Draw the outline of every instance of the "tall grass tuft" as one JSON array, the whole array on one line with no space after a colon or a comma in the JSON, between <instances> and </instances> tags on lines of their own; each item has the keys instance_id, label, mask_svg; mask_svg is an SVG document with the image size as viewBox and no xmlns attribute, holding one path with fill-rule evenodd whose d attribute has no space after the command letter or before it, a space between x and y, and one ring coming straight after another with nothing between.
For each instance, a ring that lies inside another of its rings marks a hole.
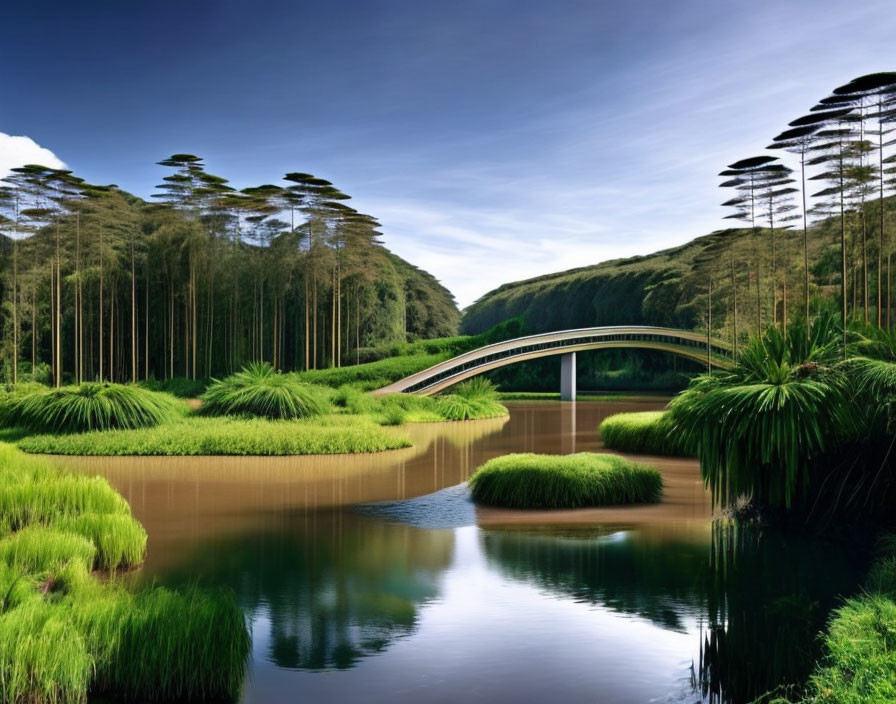
<instances>
[{"instance_id":1,"label":"tall grass tuft","mask_svg":"<svg viewBox=\"0 0 896 704\"><path fill-rule=\"evenodd\" d=\"M97 569L113 570L135 566L142 563L146 548L147 536L141 524L129 515L120 515L85 513L77 516L62 519L54 523L57 527L88 539L97 548L93 567Z\"/></svg>"},{"instance_id":2,"label":"tall grass tuft","mask_svg":"<svg viewBox=\"0 0 896 704\"><path fill-rule=\"evenodd\" d=\"M234 700L238 695L249 647L249 635L242 611L229 593L207 592L196 586L176 591L149 585L132 594L121 581L96 579L89 571L95 568L113 569L137 564L143 557L147 535L130 514L128 505L101 479L70 476L49 465L0 444L0 520L8 533L0 541L0 702L21 704L84 704L89 693L107 695L118 701Z\"/></svg>"},{"instance_id":3,"label":"tall grass tuft","mask_svg":"<svg viewBox=\"0 0 896 704\"><path fill-rule=\"evenodd\" d=\"M46 477L31 481L13 481L0 483L0 535L32 525L39 524L49 525L61 519L87 513L129 515L130 511L126 502L103 478L61 474L54 478Z\"/></svg>"},{"instance_id":4,"label":"tall grass tuft","mask_svg":"<svg viewBox=\"0 0 896 704\"><path fill-rule=\"evenodd\" d=\"M214 415L247 415L278 419L295 419L319 416L327 411L327 403L321 390L310 384L303 383L294 375L278 373L269 363L251 363L241 371L222 380L215 380L202 396L202 412Z\"/></svg>"},{"instance_id":5,"label":"tall grass tuft","mask_svg":"<svg viewBox=\"0 0 896 704\"><path fill-rule=\"evenodd\" d=\"M102 595L83 594L72 601L73 619L82 628L89 650L95 655L96 671L93 689L130 701L235 700L239 693L250 643L243 613L228 592L201 589L194 585L179 591L161 587L145 588L134 594L119 589Z\"/></svg>"},{"instance_id":6,"label":"tall grass tuft","mask_svg":"<svg viewBox=\"0 0 896 704\"><path fill-rule=\"evenodd\" d=\"M70 532L42 526L30 526L0 540L0 561L15 569L31 574L42 574L55 572L71 561L84 565L85 569L92 567L98 550L91 541L80 535Z\"/></svg>"},{"instance_id":7,"label":"tall grass tuft","mask_svg":"<svg viewBox=\"0 0 896 704\"><path fill-rule=\"evenodd\" d=\"M507 408L498 401L497 388L488 380L483 377L475 377L454 387L453 392L438 397L439 411L445 420L468 420L498 417L508 414Z\"/></svg>"},{"instance_id":8,"label":"tall grass tuft","mask_svg":"<svg viewBox=\"0 0 896 704\"><path fill-rule=\"evenodd\" d=\"M134 428L154 426L175 417L182 407L173 397L136 386L113 384L86 383L78 386L44 390L16 396L7 402L3 414L3 424L21 426L33 432L78 432L119 428Z\"/></svg>"},{"instance_id":9,"label":"tall grass tuft","mask_svg":"<svg viewBox=\"0 0 896 704\"><path fill-rule=\"evenodd\" d=\"M93 661L81 633L61 606L48 605L42 599L34 598L16 608L0 613L0 701L5 703L52 704L79 704L85 701L93 666Z\"/></svg>"},{"instance_id":10,"label":"tall grass tuft","mask_svg":"<svg viewBox=\"0 0 896 704\"><path fill-rule=\"evenodd\" d=\"M471 478L470 485L474 500L481 503L511 508L532 509L555 509L658 501L662 493L662 477L656 469L632 462L616 455L589 453L566 455L543 455L526 453L507 455L490 460L480 467Z\"/></svg>"},{"instance_id":11,"label":"tall grass tuft","mask_svg":"<svg viewBox=\"0 0 896 704\"><path fill-rule=\"evenodd\" d=\"M643 412L621 413L612 415L603 420L600 426L601 437L606 447L623 452L672 456L686 456L693 453L688 452L681 437L677 434L667 412L661 411L647 411Z\"/></svg>"}]
</instances>

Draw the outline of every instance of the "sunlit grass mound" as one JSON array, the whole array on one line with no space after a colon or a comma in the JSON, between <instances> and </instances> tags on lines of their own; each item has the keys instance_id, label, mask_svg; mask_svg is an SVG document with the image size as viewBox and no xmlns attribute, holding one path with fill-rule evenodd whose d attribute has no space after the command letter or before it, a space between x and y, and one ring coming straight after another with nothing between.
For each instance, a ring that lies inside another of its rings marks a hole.
<instances>
[{"instance_id":1,"label":"sunlit grass mound","mask_svg":"<svg viewBox=\"0 0 896 704\"><path fill-rule=\"evenodd\" d=\"M6 400L2 413L3 425L22 427L32 432L78 432L119 428L137 428L154 426L173 418L182 410L181 404L169 395L130 385L98 383L85 383L78 386L39 390L22 394L14 393Z\"/></svg>"},{"instance_id":2,"label":"sunlit grass mound","mask_svg":"<svg viewBox=\"0 0 896 704\"><path fill-rule=\"evenodd\" d=\"M684 456L688 453L681 438L675 434L671 419L665 411L647 411L643 412L621 413L609 416L600 424L600 435L606 447L623 452L673 456Z\"/></svg>"},{"instance_id":3,"label":"sunlit grass mound","mask_svg":"<svg viewBox=\"0 0 896 704\"><path fill-rule=\"evenodd\" d=\"M325 397L320 388L300 381L296 375L278 373L269 363L251 363L241 371L223 379L214 381L202 396L202 412L211 415L244 415L277 419L296 419L320 416L328 410Z\"/></svg>"},{"instance_id":4,"label":"sunlit grass mound","mask_svg":"<svg viewBox=\"0 0 896 704\"><path fill-rule=\"evenodd\" d=\"M473 499L480 503L511 508L530 509L553 509L654 502L660 501L663 485L660 473L654 468L632 462L616 455L591 453L581 453L569 455L545 455L525 453L505 455L488 461L477 470L470 481Z\"/></svg>"},{"instance_id":5,"label":"sunlit grass mound","mask_svg":"<svg viewBox=\"0 0 896 704\"><path fill-rule=\"evenodd\" d=\"M444 419L453 421L492 418L507 415L507 408L499 402L497 388L488 380L483 377L476 377L454 387L451 393L442 395L437 398L439 411Z\"/></svg>"},{"instance_id":6,"label":"sunlit grass mound","mask_svg":"<svg viewBox=\"0 0 896 704\"><path fill-rule=\"evenodd\" d=\"M298 420L271 420L264 418L190 417L154 428L109 431L64 435L34 435L17 440L18 447L30 453L48 454L106 456L141 455L176 456L199 455L242 455L271 456L367 453L410 447L412 442L406 437L381 427L369 418L345 415Z\"/></svg>"}]
</instances>

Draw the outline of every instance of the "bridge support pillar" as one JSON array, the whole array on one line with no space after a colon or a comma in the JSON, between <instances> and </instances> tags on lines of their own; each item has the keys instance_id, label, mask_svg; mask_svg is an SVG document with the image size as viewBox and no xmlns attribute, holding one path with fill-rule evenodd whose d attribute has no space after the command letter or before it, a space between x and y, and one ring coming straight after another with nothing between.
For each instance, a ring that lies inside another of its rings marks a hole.
<instances>
[{"instance_id":1,"label":"bridge support pillar","mask_svg":"<svg viewBox=\"0 0 896 704\"><path fill-rule=\"evenodd\" d=\"M576 352L561 355L561 401L576 401Z\"/></svg>"}]
</instances>

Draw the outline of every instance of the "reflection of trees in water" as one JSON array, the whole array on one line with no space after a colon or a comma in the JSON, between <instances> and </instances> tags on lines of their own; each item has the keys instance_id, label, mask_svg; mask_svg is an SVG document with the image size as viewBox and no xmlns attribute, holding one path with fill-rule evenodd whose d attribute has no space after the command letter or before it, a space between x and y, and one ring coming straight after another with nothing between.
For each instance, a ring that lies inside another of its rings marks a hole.
<instances>
[{"instance_id":1,"label":"reflection of trees in water","mask_svg":"<svg viewBox=\"0 0 896 704\"><path fill-rule=\"evenodd\" d=\"M451 563L454 541L451 531L425 531L406 526L377 523L344 512L272 516L270 529L203 545L182 573L170 573L166 579L176 581L199 575L201 582L227 586L235 591L241 604L256 618L265 616L270 619L270 659L280 667L308 669L350 668L362 658L385 650L394 639L413 633L419 605L439 595L439 575Z\"/></svg>"},{"instance_id":2,"label":"reflection of trees in water","mask_svg":"<svg viewBox=\"0 0 896 704\"><path fill-rule=\"evenodd\" d=\"M620 532L602 535L595 529L569 532L500 529L483 532L482 540L487 558L513 579L534 583L541 588L562 593L576 599L600 604L617 611L639 615L663 627L683 631L682 617L688 613L696 614L704 602L701 581L706 555L706 542L680 539L653 543L632 532Z\"/></svg>"},{"instance_id":3,"label":"reflection of trees in water","mask_svg":"<svg viewBox=\"0 0 896 704\"><path fill-rule=\"evenodd\" d=\"M861 582L868 560L867 551L861 543L824 541L764 528L718 524L714 527L709 562L709 581L707 609L707 626L701 636L700 663L696 685L705 699L710 702L737 704L748 702L769 691L804 683L820 653L818 633L824 629L831 610Z\"/></svg>"},{"instance_id":4,"label":"reflection of trees in water","mask_svg":"<svg viewBox=\"0 0 896 704\"><path fill-rule=\"evenodd\" d=\"M570 533L502 529L483 532L482 540L487 558L509 576L570 597L646 618L662 627L682 631L684 615L695 615L701 625L699 662L695 668L694 688L708 703L743 704L775 688L805 682L819 654L819 635L832 609L862 581L868 554L859 544L804 538L774 530L718 524L713 529L711 542L670 537L654 541L636 532L596 535L594 530Z\"/></svg>"}]
</instances>

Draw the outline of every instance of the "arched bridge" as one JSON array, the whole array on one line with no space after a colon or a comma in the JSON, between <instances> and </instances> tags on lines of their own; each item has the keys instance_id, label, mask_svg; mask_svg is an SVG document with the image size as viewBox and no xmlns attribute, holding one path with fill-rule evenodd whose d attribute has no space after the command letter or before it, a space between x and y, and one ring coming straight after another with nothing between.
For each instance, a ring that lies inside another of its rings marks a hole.
<instances>
[{"instance_id":1,"label":"arched bridge","mask_svg":"<svg viewBox=\"0 0 896 704\"><path fill-rule=\"evenodd\" d=\"M561 395L564 400L575 400L576 391L575 368L575 352L595 349L628 348L661 350L705 363L708 368L730 366L732 362L732 347L728 344L691 331L657 327L627 327L616 326L566 330L522 337L485 346L457 356L374 391L376 395L391 393L435 394L454 384L484 372L521 361L561 354Z\"/></svg>"}]
</instances>

